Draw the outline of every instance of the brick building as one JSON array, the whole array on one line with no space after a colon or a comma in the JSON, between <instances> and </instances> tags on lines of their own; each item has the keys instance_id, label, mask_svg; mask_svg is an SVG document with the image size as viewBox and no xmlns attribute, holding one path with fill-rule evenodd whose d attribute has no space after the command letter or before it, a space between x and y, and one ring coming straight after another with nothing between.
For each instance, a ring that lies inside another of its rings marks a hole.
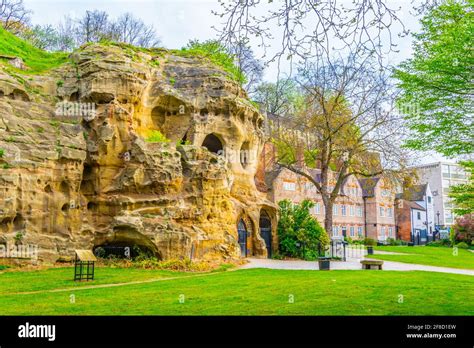
<instances>
[{"instance_id":1,"label":"brick building","mask_svg":"<svg viewBox=\"0 0 474 348\"><path fill-rule=\"evenodd\" d=\"M396 192L391 180L383 176L378 177L359 179L362 189L362 196L364 201L365 221L366 233L367 237L380 241L385 241L389 238L396 239L396 226L394 206Z\"/></svg>"},{"instance_id":2,"label":"brick building","mask_svg":"<svg viewBox=\"0 0 474 348\"><path fill-rule=\"evenodd\" d=\"M380 178L374 178L372 182L367 179L359 180L355 177L349 177L342 187L333 207L333 230L329 232L333 239L341 239L346 236L354 239L358 239L367 237L383 241L387 238L396 238L394 204L395 193L388 185L387 180ZM284 168L278 168L267 172L265 179L268 198L276 203L282 200L287 199L295 203L299 203L305 199L311 199L315 204L311 212L323 226L324 222L325 210L321 195L320 195L314 185L302 176ZM307 169L313 178L318 178L319 170ZM363 184L367 186L364 190Z\"/></svg>"},{"instance_id":3,"label":"brick building","mask_svg":"<svg viewBox=\"0 0 474 348\"><path fill-rule=\"evenodd\" d=\"M370 238L385 241L389 238L396 238L396 230L394 204L395 200L395 190L390 181L384 177L361 179L351 175L343 184L333 207L333 230L328 232L332 239L341 239L348 237L355 239ZM259 161L259 165L255 179L259 190L266 192L269 200L275 203L287 199L295 203L299 203L305 199L311 199L315 204L312 213L322 225L324 225L325 209L322 199L316 188L308 179L289 170L276 165L276 151L272 143L266 143ZM270 117L267 133L285 126L284 122L277 117ZM317 180L320 176L320 170L306 168L305 171ZM304 162L301 155L296 154L299 166L304 169ZM329 185L335 186L335 173L333 173ZM372 154L374 161L379 161L378 154Z\"/></svg>"},{"instance_id":4,"label":"brick building","mask_svg":"<svg viewBox=\"0 0 474 348\"><path fill-rule=\"evenodd\" d=\"M417 244L425 244L432 240L435 231L434 220L434 206L432 194L429 184L423 184L404 189L404 192L396 195L396 217L398 228L398 237L403 240Z\"/></svg>"}]
</instances>

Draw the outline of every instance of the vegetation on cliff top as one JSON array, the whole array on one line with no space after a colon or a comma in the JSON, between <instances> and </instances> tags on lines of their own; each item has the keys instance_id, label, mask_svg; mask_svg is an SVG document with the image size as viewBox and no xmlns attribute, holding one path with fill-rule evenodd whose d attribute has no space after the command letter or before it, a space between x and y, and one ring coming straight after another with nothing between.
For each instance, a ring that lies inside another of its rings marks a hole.
<instances>
[{"instance_id":1,"label":"vegetation on cliff top","mask_svg":"<svg viewBox=\"0 0 474 348\"><path fill-rule=\"evenodd\" d=\"M146 48L104 40L97 43L106 46L111 45L120 47L130 53L135 54L139 52L162 55L167 52L184 57L196 57L203 58L228 73L229 78L237 82L241 85L246 82L246 78L242 71L235 64L234 57L220 44L216 41L210 40L204 42L192 41L185 47L178 50L168 50L161 48ZM68 60L69 53L63 52L48 52L34 46L30 43L1 28L0 29L0 57L0 61L5 61L10 57L20 57L28 68L27 73L40 73L54 68L64 63ZM20 70L13 67L8 66L11 70ZM92 43L81 46L83 49Z\"/></svg>"},{"instance_id":2,"label":"vegetation on cliff top","mask_svg":"<svg viewBox=\"0 0 474 348\"><path fill-rule=\"evenodd\" d=\"M0 27L0 55L10 57L17 57L21 58L29 69L27 72L32 73L39 73L56 67L67 61L68 53L56 52L58 53L52 53L36 48L26 41L19 38ZM5 61L5 58L1 59Z\"/></svg>"},{"instance_id":3,"label":"vegetation on cliff top","mask_svg":"<svg viewBox=\"0 0 474 348\"><path fill-rule=\"evenodd\" d=\"M227 51L228 50L217 41L213 40L209 40L202 42L195 40L191 40L186 47L184 47L180 50L172 50L173 54L185 57L190 57L195 56L204 58L208 60L213 64L219 67L228 73L231 79L237 82L241 85L247 82L246 77L235 63L235 57Z\"/></svg>"}]
</instances>

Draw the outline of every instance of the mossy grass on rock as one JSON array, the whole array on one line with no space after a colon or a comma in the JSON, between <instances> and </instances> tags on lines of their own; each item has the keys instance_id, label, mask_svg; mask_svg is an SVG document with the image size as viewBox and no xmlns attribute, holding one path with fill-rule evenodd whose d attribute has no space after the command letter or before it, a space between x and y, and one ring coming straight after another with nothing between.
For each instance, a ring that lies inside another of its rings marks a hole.
<instances>
[{"instance_id":1,"label":"mossy grass on rock","mask_svg":"<svg viewBox=\"0 0 474 348\"><path fill-rule=\"evenodd\" d=\"M24 63L26 65L25 72L32 74L41 73L59 66L67 61L68 57L68 53L51 53L37 48L0 27L0 56L4 56L1 60L5 63L8 59L8 57L12 58L16 57L21 59Z\"/></svg>"}]
</instances>

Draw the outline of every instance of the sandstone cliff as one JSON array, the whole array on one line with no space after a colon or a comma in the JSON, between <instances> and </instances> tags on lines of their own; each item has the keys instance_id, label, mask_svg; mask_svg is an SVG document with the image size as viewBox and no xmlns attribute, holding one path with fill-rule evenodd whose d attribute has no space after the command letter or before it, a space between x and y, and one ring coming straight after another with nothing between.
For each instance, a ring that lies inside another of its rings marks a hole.
<instances>
[{"instance_id":1,"label":"sandstone cliff","mask_svg":"<svg viewBox=\"0 0 474 348\"><path fill-rule=\"evenodd\" d=\"M0 150L0 214L0 243L38 244L40 260L52 262L62 257L73 257L73 249L90 249L103 245L138 245L151 251L159 258L223 259L240 257L237 226L242 221L248 231L245 242L248 255L267 257L267 250L259 230L261 214L269 217L274 237L276 225L276 209L256 188L254 179L258 158L263 147L263 117L247 99L245 92L222 71L202 58L181 55L175 52L163 50L141 50L126 45L87 45L71 55L66 63L55 69L39 75L13 73L0 64ZM149 142L151 131L160 131L170 142ZM276 246L276 237L270 242Z\"/></svg>"}]
</instances>

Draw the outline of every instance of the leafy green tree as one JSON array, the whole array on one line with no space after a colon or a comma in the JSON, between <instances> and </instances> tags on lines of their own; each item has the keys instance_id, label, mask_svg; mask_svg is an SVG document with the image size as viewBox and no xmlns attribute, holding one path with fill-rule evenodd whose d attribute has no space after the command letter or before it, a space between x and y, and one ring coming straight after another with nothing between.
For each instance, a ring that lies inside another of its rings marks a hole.
<instances>
[{"instance_id":1,"label":"leafy green tree","mask_svg":"<svg viewBox=\"0 0 474 348\"><path fill-rule=\"evenodd\" d=\"M53 26L48 24L49 25L37 25L30 27L25 26L18 35L20 37L30 42L34 46L43 50L53 51L57 51L58 44L60 39L57 31Z\"/></svg>"},{"instance_id":2,"label":"leafy green tree","mask_svg":"<svg viewBox=\"0 0 474 348\"><path fill-rule=\"evenodd\" d=\"M474 214L474 161L465 161L460 163L465 169L466 173L469 175L469 179L467 183L454 186L450 187L450 193L449 195L455 207L454 212L458 215Z\"/></svg>"},{"instance_id":3,"label":"leafy green tree","mask_svg":"<svg viewBox=\"0 0 474 348\"><path fill-rule=\"evenodd\" d=\"M399 80L401 95L398 100L398 108L406 117L409 127L413 132L407 143L408 147L419 150L429 150L433 149L448 157L465 154L471 154L474 150L473 113L473 100L474 86L472 82L474 61L474 21L473 2L448 0L437 6L432 7L421 20L422 28L420 33L414 35L414 53L412 58L402 63L393 75Z\"/></svg>"},{"instance_id":4,"label":"leafy green tree","mask_svg":"<svg viewBox=\"0 0 474 348\"><path fill-rule=\"evenodd\" d=\"M283 117L269 126L271 139L276 149L276 165L285 168L303 177L312 184L321 196L325 212L324 229L329 232L333 229L333 208L337 198L343 193L346 180L352 177L367 177L384 176L386 180L401 180L405 167L406 155L399 145L404 128L397 114L392 112L393 90L387 71L378 69L371 56L362 59L356 53L346 57L322 58L314 62L308 62L297 78L298 84L303 87L304 96L302 104L295 114Z\"/></svg>"},{"instance_id":5,"label":"leafy green tree","mask_svg":"<svg viewBox=\"0 0 474 348\"><path fill-rule=\"evenodd\" d=\"M279 201L280 213L280 219L278 223L279 251L282 256L296 257L308 260L314 260L318 255L319 246L323 251L325 246L329 244L329 238L316 219L310 214L310 210L315 204L307 199L298 204L293 204L288 200Z\"/></svg>"},{"instance_id":6,"label":"leafy green tree","mask_svg":"<svg viewBox=\"0 0 474 348\"><path fill-rule=\"evenodd\" d=\"M261 83L255 90L252 97L258 103L269 113L283 116L294 113L299 106L301 105L303 97L295 81L289 78L279 79L276 83L266 82Z\"/></svg>"}]
</instances>

